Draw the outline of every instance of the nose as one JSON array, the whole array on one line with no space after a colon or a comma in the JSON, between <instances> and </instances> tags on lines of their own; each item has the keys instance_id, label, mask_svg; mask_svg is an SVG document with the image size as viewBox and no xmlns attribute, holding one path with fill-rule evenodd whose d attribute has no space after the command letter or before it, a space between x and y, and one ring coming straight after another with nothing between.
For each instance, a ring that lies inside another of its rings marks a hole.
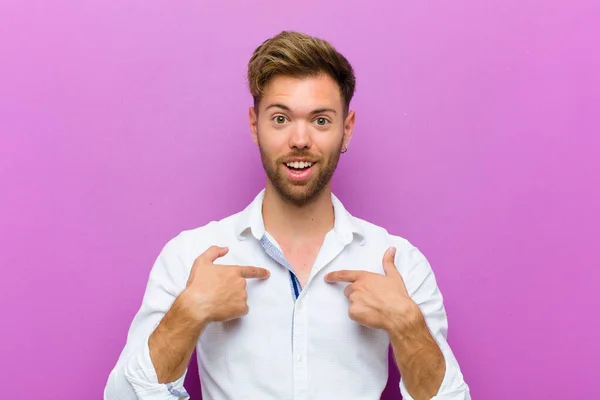
<instances>
[{"instance_id":1,"label":"nose","mask_svg":"<svg viewBox=\"0 0 600 400\"><path fill-rule=\"evenodd\" d=\"M289 144L290 148L307 149L311 147L312 143L310 128L306 123L302 121L295 124L291 131Z\"/></svg>"}]
</instances>

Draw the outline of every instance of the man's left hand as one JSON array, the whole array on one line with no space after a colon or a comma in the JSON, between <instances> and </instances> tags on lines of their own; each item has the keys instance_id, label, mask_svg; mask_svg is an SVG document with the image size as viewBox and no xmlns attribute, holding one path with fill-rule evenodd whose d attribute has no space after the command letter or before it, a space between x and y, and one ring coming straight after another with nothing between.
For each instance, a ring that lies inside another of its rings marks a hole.
<instances>
[{"instance_id":1,"label":"man's left hand","mask_svg":"<svg viewBox=\"0 0 600 400\"><path fill-rule=\"evenodd\" d=\"M410 298L403 280L394 263L396 249L392 247L387 250L383 257L383 267L385 275L359 270L341 270L329 273L325 276L325 280L330 283L339 282L348 282L344 292L350 303L349 310L349 318L367 327L383 329L389 333L400 334L415 328L421 328L424 322L422 314L416 303Z\"/></svg>"}]
</instances>

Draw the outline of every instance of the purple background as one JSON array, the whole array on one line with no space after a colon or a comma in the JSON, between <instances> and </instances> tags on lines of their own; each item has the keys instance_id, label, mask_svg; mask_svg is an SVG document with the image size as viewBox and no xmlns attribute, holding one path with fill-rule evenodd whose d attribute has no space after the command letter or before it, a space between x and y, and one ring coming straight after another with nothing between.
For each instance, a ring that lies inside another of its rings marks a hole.
<instances>
[{"instance_id":1,"label":"purple background","mask_svg":"<svg viewBox=\"0 0 600 400\"><path fill-rule=\"evenodd\" d=\"M1 306L0 383L3 398L100 399L108 374L123 346L130 321L139 306L151 265L165 242L184 229L196 227L241 210L265 184L258 153L252 142L246 118L250 100L245 83L245 65L257 44L286 28L328 38L355 66L358 83L353 108L358 111L354 139L335 176L334 190L352 213L406 237L423 250L435 270L449 313L450 341L476 400L600 398L596 381L599 375L600 203L600 4L597 0L557 1L307 1L284 4L280 1L98 1L1 0L0 7L0 301ZM398 399L395 368L384 399ZM192 394L200 393L195 367L187 383Z\"/></svg>"}]
</instances>

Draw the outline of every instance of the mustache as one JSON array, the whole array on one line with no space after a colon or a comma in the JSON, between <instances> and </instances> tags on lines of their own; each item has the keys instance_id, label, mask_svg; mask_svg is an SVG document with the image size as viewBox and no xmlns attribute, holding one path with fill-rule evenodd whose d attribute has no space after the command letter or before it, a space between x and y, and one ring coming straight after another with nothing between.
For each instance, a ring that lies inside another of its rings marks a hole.
<instances>
[{"instance_id":1,"label":"mustache","mask_svg":"<svg viewBox=\"0 0 600 400\"><path fill-rule=\"evenodd\" d=\"M308 152L297 151L293 151L285 156L279 158L279 161L283 161L292 158L305 158L313 160L320 160L320 157L316 157L316 156Z\"/></svg>"}]
</instances>

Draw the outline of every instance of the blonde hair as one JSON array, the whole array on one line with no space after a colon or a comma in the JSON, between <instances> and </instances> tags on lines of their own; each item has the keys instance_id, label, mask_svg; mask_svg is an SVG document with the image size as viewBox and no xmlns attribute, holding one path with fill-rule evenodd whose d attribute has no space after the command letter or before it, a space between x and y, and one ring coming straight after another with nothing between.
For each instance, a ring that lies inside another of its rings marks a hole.
<instances>
[{"instance_id":1,"label":"blonde hair","mask_svg":"<svg viewBox=\"0 0 600 400\"><path fill-rule=\"evenodd\" d=\"M284 31L263 42L254 52L248 64L248 71L247 75L250 91L254 99L255 109L258 106L266 85L274 76L283 75L301 78L315 76L325 72L338 84L344 105L344 113L348 112L350 102L354 94L355 88L355 75L352 67L345 57L341 54L327 41L301 33L292 31Z\"/></svg>"}]
</instances>

